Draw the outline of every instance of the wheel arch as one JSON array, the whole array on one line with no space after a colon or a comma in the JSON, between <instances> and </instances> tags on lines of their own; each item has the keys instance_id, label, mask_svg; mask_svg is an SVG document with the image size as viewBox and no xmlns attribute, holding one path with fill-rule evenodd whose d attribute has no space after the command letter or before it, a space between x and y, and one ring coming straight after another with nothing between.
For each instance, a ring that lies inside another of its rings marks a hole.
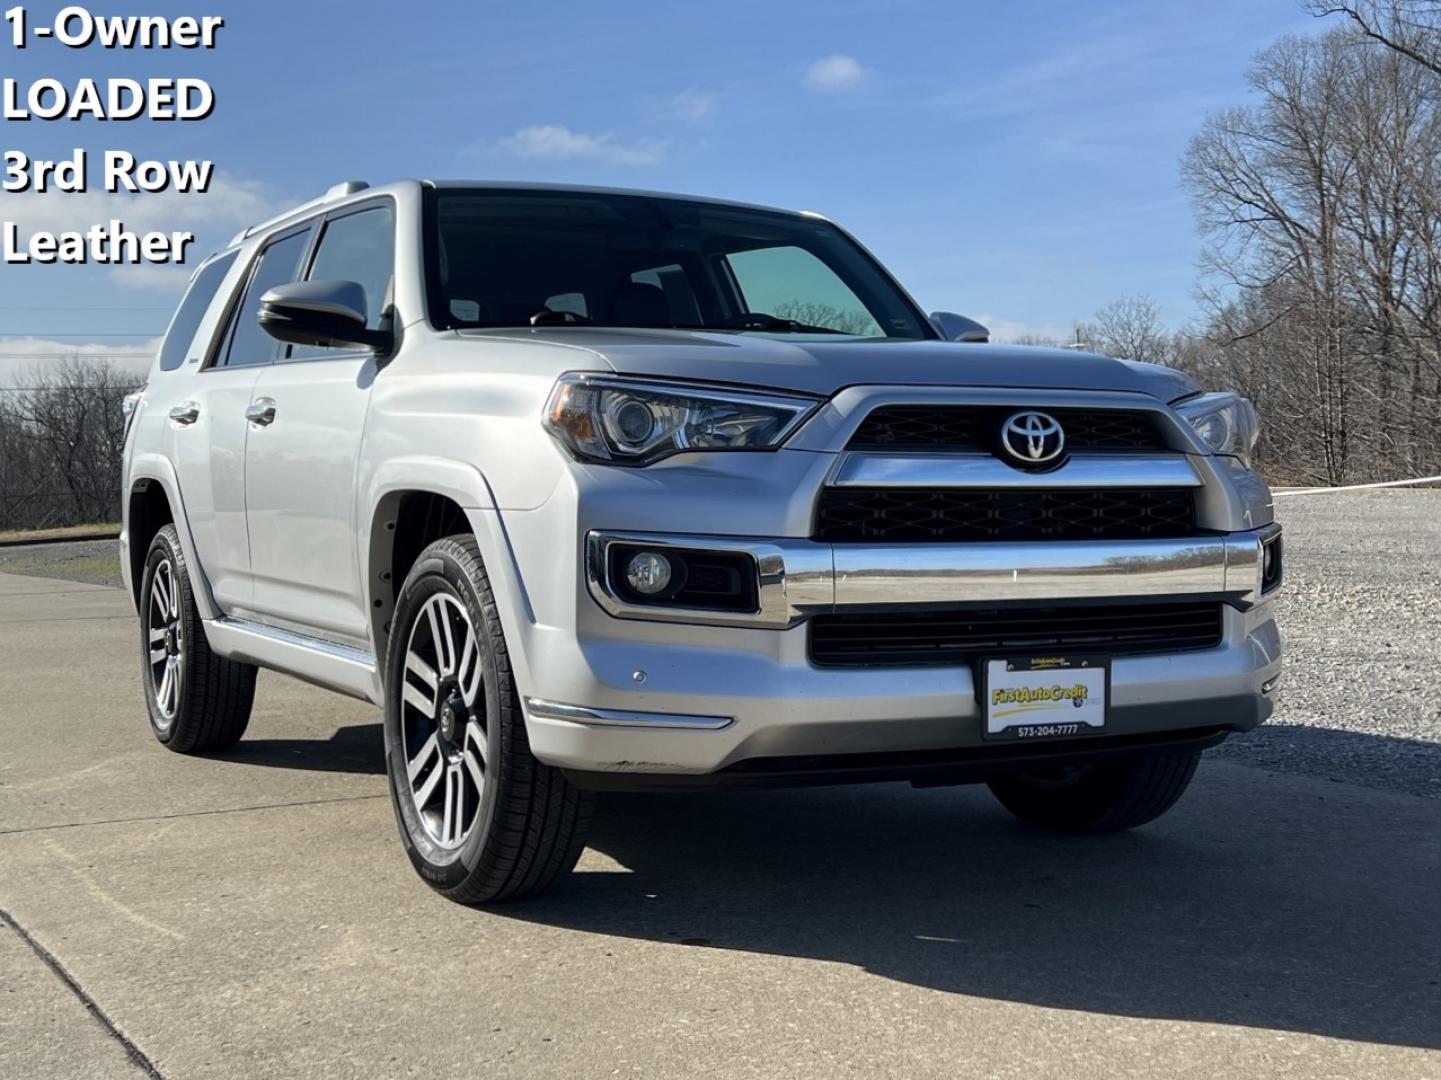
<instances>
[{"instance_id":1,"label":"wheel arch","mask_svg":"<svg viewBox=\"0 0 1441 1080\"><path fill-rule=\"evenodd\" d=\"M124 499L121 549L122 569L127 580L132 602L139 606L146 557L155 535L167 524L175 525L189 572L197 606L204 619L215 619L218 614L204 569L198 558L175 471L169 460L161 455L144 455L137 457L130 470Z\"/></svg>"},{"instance_id":2,"label":"wheel arch","mask_svg":"<svg viewBox=\"0 0 1441 1080\"><path fill-rule=\"evenodd\" d=\"M378 668L384 659L397 593L416 558L433 540L462 531L474 534L487 567L509 563L509 552L504 550L492 491L483 474L472 464L437 457L417 456L390 460L378 471L371 485L364 531L359 538L361 561L365 574L364 591L371 619L371 635Z\"/></svg>"}]
</instances>

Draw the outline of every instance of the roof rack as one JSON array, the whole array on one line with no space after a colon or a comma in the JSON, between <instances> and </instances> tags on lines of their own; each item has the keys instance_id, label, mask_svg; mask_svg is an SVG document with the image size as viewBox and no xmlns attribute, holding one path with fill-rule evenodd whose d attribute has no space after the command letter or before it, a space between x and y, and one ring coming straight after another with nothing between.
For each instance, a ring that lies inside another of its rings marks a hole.
<instances>
[{"instance_id":1,"label":"roof rack","mask_svg":"<svg viewBox=\"0 0 1441 1080\"><path fill-rule=\"evenodd\" d=\"M271 218L242 230L233 238L228 246L235 246L250 236L258 232L280 224L290 219L369 188L368 182L359 180L346 180L332 186L322 196L285 211Z\"/></svg>"}]
</instances>

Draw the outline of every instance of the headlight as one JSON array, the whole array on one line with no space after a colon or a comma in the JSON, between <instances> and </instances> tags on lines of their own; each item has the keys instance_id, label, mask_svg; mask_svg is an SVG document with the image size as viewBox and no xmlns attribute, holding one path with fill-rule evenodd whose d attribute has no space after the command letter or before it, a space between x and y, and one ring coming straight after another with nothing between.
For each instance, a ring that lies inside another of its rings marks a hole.
<instances>
[{"instance_id":1,"label":"headlight","mask_svg":"<svg viewBox=\"0 0 1441 1080\"><path fill-rule=\"evenodd\" d=\"M762 450L778 447L820 402L812 398L733 391L724 388L567 373L558 380L547 405L544 421L551 433L579 460L625 465L645 465L674 454L689 451Z\"/></svg>"},{"instance_id":2,"label":"headlight","mask_svg":"<svg viewBox=\"0 0 1441 1080\"><path fill-rule=\"evenodd\" d=\"M1176 411L1190 423L1202 440L1214 453L1238 458L1249 468L1252 454L1259 432L1257 416L1251 401L1234 393L1222 392L1205 394L1176 406Z\"/></svg>"}]
</instances>

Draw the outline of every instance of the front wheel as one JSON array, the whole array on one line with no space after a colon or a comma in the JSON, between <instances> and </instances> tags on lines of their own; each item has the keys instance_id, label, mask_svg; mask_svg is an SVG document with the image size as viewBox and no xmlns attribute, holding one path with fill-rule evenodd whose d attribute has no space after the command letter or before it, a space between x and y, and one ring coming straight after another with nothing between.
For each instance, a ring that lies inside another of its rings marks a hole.
<instances>
[{"instance_id":1,"label":"front wheel","mask_svg":"<svg viewBox=\"0 0 1441 1080\"><path fill-rule=\"evenodd\" d=\"M403 843L416 870L434 889L459 902L472 904L508 900L538 893L573 868L581 852L591 816L591 796L571 786L560 772L533 758L496 607L476 542L467 534L436 541L422 552L401 588L391 625L385 670L385 744L392 799Z\"/></svg>"},{"instance_id":2,"label":"front wheel","mask_svg":"<svg viewBox=\"0 0 1441 1080\"><path fill-rule=\"evenodd\" d=\"M1010 771L993 775L987 782L992 792L1008 810L1028 825L1054 831L1099 833L1119 831L1143 825L1161 816L1179 799L1191 781L1200 759L1200 750L1162 753L1135 760L1031 771Z\"/></svg>"}]
</instances>

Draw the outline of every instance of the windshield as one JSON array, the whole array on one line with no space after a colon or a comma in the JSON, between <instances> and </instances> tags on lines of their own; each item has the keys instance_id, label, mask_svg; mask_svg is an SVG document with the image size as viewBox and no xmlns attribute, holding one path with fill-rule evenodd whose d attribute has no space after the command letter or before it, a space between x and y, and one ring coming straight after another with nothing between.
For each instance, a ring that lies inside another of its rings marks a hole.
<instances>
[{"instance_id":1,"label":"windshield","mask_svg":"<svg viewBox=\"0 0 1441 1080\"><path fill-rule=\"evenodd\" d=\"M431 323L440 328L563 326L645 327L862 337L921 338L934 336L923 318L880 267L833 225L803 216L660 197L596 193L441 188L428 194L426 235Z\"/></svg>"}]
</instances>

